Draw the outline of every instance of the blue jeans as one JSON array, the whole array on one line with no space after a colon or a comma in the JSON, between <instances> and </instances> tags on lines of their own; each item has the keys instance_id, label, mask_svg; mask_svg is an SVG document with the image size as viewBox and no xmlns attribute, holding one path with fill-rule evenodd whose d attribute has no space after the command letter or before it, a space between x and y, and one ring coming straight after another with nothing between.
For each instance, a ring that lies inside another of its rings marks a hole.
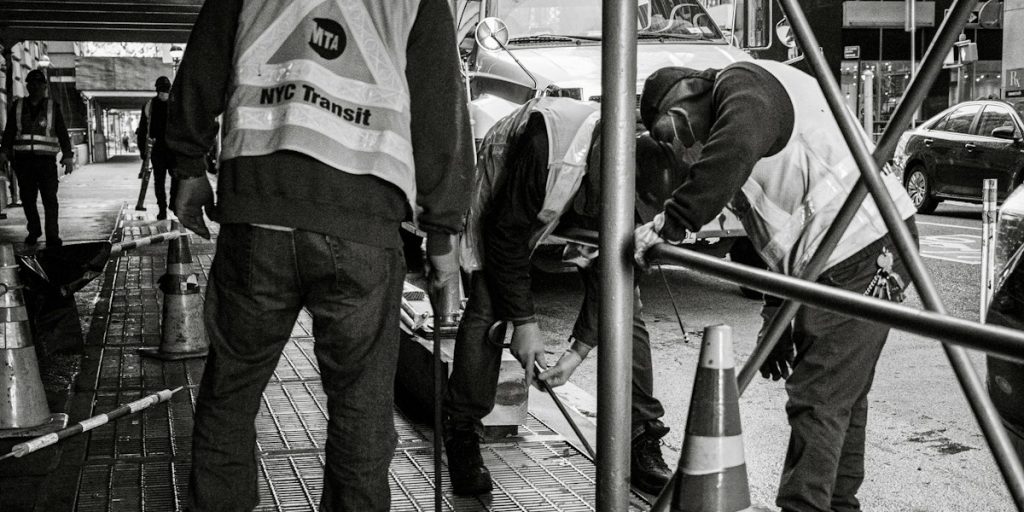
<instances>
[{"instance_id":1,"label":"blue jeans","mask_svg":"<svg viewBox=\"0 0 1024 512\"><path fill-rule=\"evenodd\" d=\"M312 315L316 354L326 395L329 418L321 511L387 511L390 506L388 470L397 440L393 422L393 390L399 335L399 311L404 271L401 249L377 248L307 231L276 231L243 224L224 224L221 230L206 297L205 318L211 346L196 405L192 465L188 506L191 511L247 511L258 505L255 418L260 408L261 394L274 370L301 308L306 307Z\"/></svg>"}]
</instances>

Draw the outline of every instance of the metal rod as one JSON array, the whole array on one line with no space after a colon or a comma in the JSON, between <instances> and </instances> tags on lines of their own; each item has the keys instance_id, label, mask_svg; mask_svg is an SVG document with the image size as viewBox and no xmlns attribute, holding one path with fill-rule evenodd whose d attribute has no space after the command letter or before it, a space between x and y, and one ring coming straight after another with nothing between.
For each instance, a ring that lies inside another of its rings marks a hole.
<instances>
[{"instance_id":1,"label":"metal rod","mask_svg":"<svg viewBox=\"0 0 1024 512\"><path fill-rule=\"evenodd\" d=\"M995 246L996 210L998 179L984 179L983 184L983 202L982 225L983 230L981 243L981 276L979 322L985 323L990 302L994 293L995 255Z\"/></svg>"},{"instance_id":2,"label":"metal rod","mask_svg":"<svg viewBox=\"0 0 1024 512\"><path fill-rule=\"evenodd\" d=\"M636 60L636 35L637 3L617 0L603 0L602 47L602 166L601 170L602 194L601 230L599 267L601 283L600 319L601 347L598 359L598 443L596 500L598 512L620 512L629 508L631 382L632 378L633 280L631 257L634 206L635 148Z\"/></svg>"},{"instance_id":3,"label":"metal rod","mask_svg":"<svg viewBox=\"0 0 1024 512\"><path fill-rule=\"evenodd\" d=\"M859 319L889 326L896 329L979 350L1017 361L1024 361L1024 332L994 325L984 325L934 312L918 310L861 294L731 262L683 248L660 243L651 249L654 260L678 265L760 291Z\"/></svg>"},{"instance_id":4,"label":"metal rod","mask_svg":"<svg viewBox=\"0 0 1024 512\"><path fill-rule=\"evenodd\" d=\"M434 486L434 512L441 512L443 504L442 481L442 440L443 425L442 421L443 379L441 351L441 334L440 315L435 315L437 320L433 328L433 387L434 393L433 416L434 429L433 442Z\"/></svg>"},{"instance_id":5,"label":"metal rod","mask_svg":"<svg viewBox=\"0 0 1024 512\"><path fill-rule=\"evenodd\" d=\"M538 378L533 379L538 383L541 389L548 394L571 428L589 456L592 461L596 459L595 451L586 438L557 394L547 382ZM546 370L539 361L534 360L534 367L537 375Z\"/></svg>"},{"instance_id":6,"label":"metal rod","mask_svg":"<svg viewBox=\"0 0 1024 512\"><path fill-rule=\"evenodd\" d=\"M940 314L945 314L944 306L927 272L914 240L900 217L895 204L883 184L879 171L857 129L856 121L843 103L842 94L822 55L814 50L807 54L808 60L862 174L863 180L873 197L898 251L906 266L926 308ZM962 348L948 345L943 347L1000 469L1017 509L1024 512L1024 468L1016 454L998 413L966 352ZM797 38L805 48L818 49L817 40L797 0L779 0L790 21ZM966 23L966 12L952 11L948 22L962 28ZM966 0L972 9L976 1Z\"/></svg>"},{"instance_id":7,"label":"metal rod","mask_svg":"<svg viewBox=\"0 0 1024 512\"><path fill-rule=\"evenodd\" d=\"M926 97L932 84L943 70L943 61L957 39L961 29L956 20L967 19L973 6L973 0L961 0L953 6L950 16L944 20L925 55L917 74L912 80L896 108L874 152L875 161L881 165L890 159L904 130L909 127L917 112ZM825 269L825 265L855 216L868 192L863 180L858 180L817 250L807 265L801 277L808 280L816 280ZM800 305L786 301L782 304L769 324L764 337L739 372L738 385L741 396L769 355L785 329L795 316Z\"/></svg>"}]
</instances>

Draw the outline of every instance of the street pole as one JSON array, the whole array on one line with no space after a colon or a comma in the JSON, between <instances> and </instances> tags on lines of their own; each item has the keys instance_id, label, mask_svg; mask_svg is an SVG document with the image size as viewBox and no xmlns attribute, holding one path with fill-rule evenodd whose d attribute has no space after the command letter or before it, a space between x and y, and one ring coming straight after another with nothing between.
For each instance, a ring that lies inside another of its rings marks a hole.
<instances>
[{"instance_id":1,"label":"street pole","mask_svg":"<svg viewBox=\"0 0 1024 512\"><path fill-rule=\"evenodd\" d=\"M983 184L983 198L981 264L981 279L979 321L985 323L989 306L994 292L996 233L997 210L996 206L998 179L984 179Z\"/></svg>"}]
</instances>

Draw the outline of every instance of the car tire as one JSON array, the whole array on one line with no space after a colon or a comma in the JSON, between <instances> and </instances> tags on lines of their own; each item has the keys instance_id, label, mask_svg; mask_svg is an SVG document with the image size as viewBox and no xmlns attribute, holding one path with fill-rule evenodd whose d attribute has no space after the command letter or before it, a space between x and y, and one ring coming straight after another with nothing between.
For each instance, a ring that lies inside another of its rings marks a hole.
<instances>
[{"instance_id":1,"label":"car tire","mask_svg":"<svg viewBox=\"0 0 1024 512\"><path fill-rule=\"evenodd\" d=\"M939 202L933 195L931 181L928 177L923 166L917 165L912 168L905 183L905 188L918 213L927 214L933 213Z\"/></svg>"},{"instance_id":2,"label":"car tire","mask_svg":"<svg viewBox=\"0 0 1024 512\"><path fill-rule=\"evenodd\" d=\"M730 259L734 262L750 266L761 269L766 269L767 265L757 252L750 240L744 237L736 240L729 251ZM745 298L757 300L762 300L763 296L762 292L739 285L739 291Z\"/></svg>"}]
</instances>

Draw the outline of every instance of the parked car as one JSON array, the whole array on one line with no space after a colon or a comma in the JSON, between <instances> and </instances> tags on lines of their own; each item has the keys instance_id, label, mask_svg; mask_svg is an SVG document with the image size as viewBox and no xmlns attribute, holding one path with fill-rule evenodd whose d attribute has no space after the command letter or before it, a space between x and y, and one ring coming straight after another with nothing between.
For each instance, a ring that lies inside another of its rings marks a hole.
<instances>
[{"instance_id":1,"label":"parked car","mask_svg":"<svg viewBox=\"0 0 1024 512\"><path fill-rule=\"evenodd\" d=\"M1024 329L1024 264L1021 260L1024 255L1024 186L1015 192L1006 200L1001 209L997 226L997 235L994 291L986 318L987 323L1018 329ZM1024 363L988 356L987 361L989 393L1006 426L1018 454L1024 459Z\"/></svg>"},{"instance_id":2,"label":"parked car","mask_svg":"<svg viewBox=\"0 0 1024 512\"><path fill-rule=\"evenodd\" d=\"M998 200L1002 201L1021 183L1024 173L1024 106L1014 106L1003 101L986 100L964 102L951 107L914 129L904 133L898 143L892 163L897 172L901 172L904 185L919 213L931 213L942 200L950 199L972 202L981 202L983 179L998 179Z\"/></svg>"}]
</instances>

